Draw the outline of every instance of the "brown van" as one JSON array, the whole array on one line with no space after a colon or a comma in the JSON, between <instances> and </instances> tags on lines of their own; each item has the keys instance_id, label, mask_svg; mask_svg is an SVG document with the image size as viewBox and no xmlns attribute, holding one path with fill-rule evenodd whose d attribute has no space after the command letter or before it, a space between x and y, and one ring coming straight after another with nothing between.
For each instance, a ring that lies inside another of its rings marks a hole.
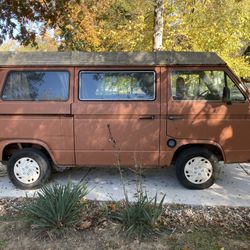
<instances>
[{"instance_id":1,"label":"brown van","mask_svg":"<svg viewBox=\"0 0 250 250\"><path fill-rule=\"evenodd\" d=\"M49 177L53 166L113 166L116 161L116 155L119 154L121 166L132 166L139 162L142 167L158 167L175 165L178 179L184 186L194 189L205 189L213 184L218 161L229 163L250 161L250 138L245 138L250 127L249 110L249 93L247 89L228 67L225 62L214 53L178 52L128 53L39 52L25 53L2 52L0 56L0 87L1 91L0 108L0 160L7 163L9 176L14 185L23 189L29 189L41 186ZM110 142L111 136L114 141Z\"/></svg>"}]
</instances>

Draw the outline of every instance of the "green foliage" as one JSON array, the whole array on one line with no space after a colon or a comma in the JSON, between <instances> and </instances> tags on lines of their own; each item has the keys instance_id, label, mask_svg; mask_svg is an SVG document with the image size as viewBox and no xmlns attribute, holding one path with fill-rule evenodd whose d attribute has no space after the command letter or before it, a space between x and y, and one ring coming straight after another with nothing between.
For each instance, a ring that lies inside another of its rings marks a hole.
<instances>
[{"instance_id":1,"label":"green foliage","mask_svg":"<svg viewBox=\"0 0 250 250\"><path fill-rule=\"evenodd\" d=\"M250 41L250 2L246 0L237 1L233 0L201 0L197 1L189 0L166 1L166 10L164 30L164 42L163 47L165 50L190 51L206 51L215 52L219 54L239 76L250 76L250 67L246 57L243 55Z\"/></svg>"},{"instance_id":2,"label":"green foliage","mask_svg":"<svg viewBox=\"0 0 250 250\"><path fill-rule=\"evenodd\" d=\"M23 210L25 217L32 225L35 228L42 232L55 235L60 235L65 232L65 230L72 228L78 222L82 206L81 202L88 192L86 185L80 184L74 185L70 183L64 186L56 185L43 187L37 194L38 197L34 199L28 204L23 208Z\"/></svg>"},{"instance_id":3,"label":"green foliage","mask_svg":"<svg viewBox=\"0 0 250 250\"><path fill-rule=\"evenodd\" d=\"M139 193L136 201L131 203L126 195L125 202L116 209L112 208L111 211L110 217L121 222L126 232L127 238L138 238L141 240L148 236L156 235L160 231L157 227L157 223L164 210L163 203L165 198L165 194L158 205L157 202L157 194L153 199L149 199L147 194Z\"/></svg>"},{"instance_id":4,"label":"green foliage","mask_svg":"<svg viewBox=\"0 0 250 250\"><path fill-rule=\"evenodd\" d=\"M28 52L35 51L58 51L58 45L56 42L55 38L52 38L49 33L45 33L47 34L43 34L43 36L37 36L35 41L38 47L35 47L30 44L30 45L25 46L20 44L18 41L14 40L9 40L5 42L0 46L0 50L1 52L8 51Z\"/></svg>"},{"instance_id":5,"label":"green foliage","mask_svg":"<svg viewBox=\"0 0 250 250\"><path fill-rule=\"evenodd\" d=\"M153 46L153 35L155 22L154 17L154 9L156 0L139 0L135 1L123 0L63 0L59 1L43 0L26 1L14 0L5 0L0 3L0 43L7 38L14 39L26 46L30 44L39 45L36 37L43 37L47 30L52 30L54 42L60 50L101 51L151 51ZM250 43L250 0L176 0L174 1L165 1L163 41L163 50L190 51L208 51L218 53L240 77L246 77L250 76L249 54L244 54ZM54 43L48 42L48 46ZM49 50L54 50L54 46Z\"/></svg>"}]
</instances>

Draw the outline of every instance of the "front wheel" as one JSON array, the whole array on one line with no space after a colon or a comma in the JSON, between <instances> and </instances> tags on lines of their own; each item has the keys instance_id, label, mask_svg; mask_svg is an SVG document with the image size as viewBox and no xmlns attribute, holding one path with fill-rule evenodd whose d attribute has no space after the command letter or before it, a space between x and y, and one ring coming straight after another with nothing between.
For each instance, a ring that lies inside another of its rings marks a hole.
<instances>
[{"instance_id":1,"label":"front wheel","mask_svg":"<svg viewBox=\"0 0 250 250\"><path fill-rule=\"evenodd\" d=\"M8 162L7 167L8 174L10 179L15 186L21 189L31 189L40 187L44 183L46 182L49 177L51 173L51 168L50 163L47 157L44 153L37 149L30 148L28 149L23 149L18 151L12 155Z\"/></svg>"},{"instance_id":2,"label":"front wheel","mask_svg":"<svg viewBox=\"0 0 250 250\"><path fill-rule=\"evenodd\" d=\"M190 189L204 189L209 187L214 184L215 180L215 174L217 167L218 163L218 159L213 153L206 149L195 147L184 150L181 152L175 164L176 170L176 174L178 179L182 185Z\"/></svg>"}]
</instances>

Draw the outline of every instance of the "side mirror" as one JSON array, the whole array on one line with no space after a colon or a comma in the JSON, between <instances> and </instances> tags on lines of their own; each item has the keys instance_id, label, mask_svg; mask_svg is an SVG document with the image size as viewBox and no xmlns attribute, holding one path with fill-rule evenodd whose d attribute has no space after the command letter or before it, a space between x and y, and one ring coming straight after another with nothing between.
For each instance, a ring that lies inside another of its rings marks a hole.
<instances>
[{"instance_id":1,"label":"side mirror","mask_svg":"<svg viewBox=\"0 0 250 250\"><path fill-rule=\"evenodd\" d=\"M223 94L222 101L229 105L233 104L232 103L230 97L230 90L226 85L223 89Z\"/></svg>"}]
</instances>

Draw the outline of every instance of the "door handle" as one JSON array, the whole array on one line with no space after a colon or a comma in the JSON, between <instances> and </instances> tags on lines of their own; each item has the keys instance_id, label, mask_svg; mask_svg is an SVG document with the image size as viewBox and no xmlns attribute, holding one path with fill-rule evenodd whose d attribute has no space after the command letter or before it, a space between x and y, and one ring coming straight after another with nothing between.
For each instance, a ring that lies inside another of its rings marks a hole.
<instances>
[{"instance_id":1,"label":"door handle","mask_svg":"<svg viewBox=\"0 0 250 250\"><path fill-rule=\"evenodd\" d=\"M155 115L150 115L148 116L140 116L139 119L142 120L154 120L155 119Z\"/></svg>"},{"instance_id":2,"label":"door handle","mask_svg":"<svg viewBox=\"0 0 250 250\"><path fill-rule=\"evenodd\" d=\"M168 120L180 120L184 119L184 116L180 115L171 115L173 116L168 116Z\"/></svg>"},{"instance_id":3,"label":"door handle","mask_svg":"<svg viewBox=\"0 0 250 250\"><path fill-rule=\"evenodd\" d=\"M67 117L73 117L75 115L71 114L65 114L62 116Z\"/></svg>"}]
</instances>

